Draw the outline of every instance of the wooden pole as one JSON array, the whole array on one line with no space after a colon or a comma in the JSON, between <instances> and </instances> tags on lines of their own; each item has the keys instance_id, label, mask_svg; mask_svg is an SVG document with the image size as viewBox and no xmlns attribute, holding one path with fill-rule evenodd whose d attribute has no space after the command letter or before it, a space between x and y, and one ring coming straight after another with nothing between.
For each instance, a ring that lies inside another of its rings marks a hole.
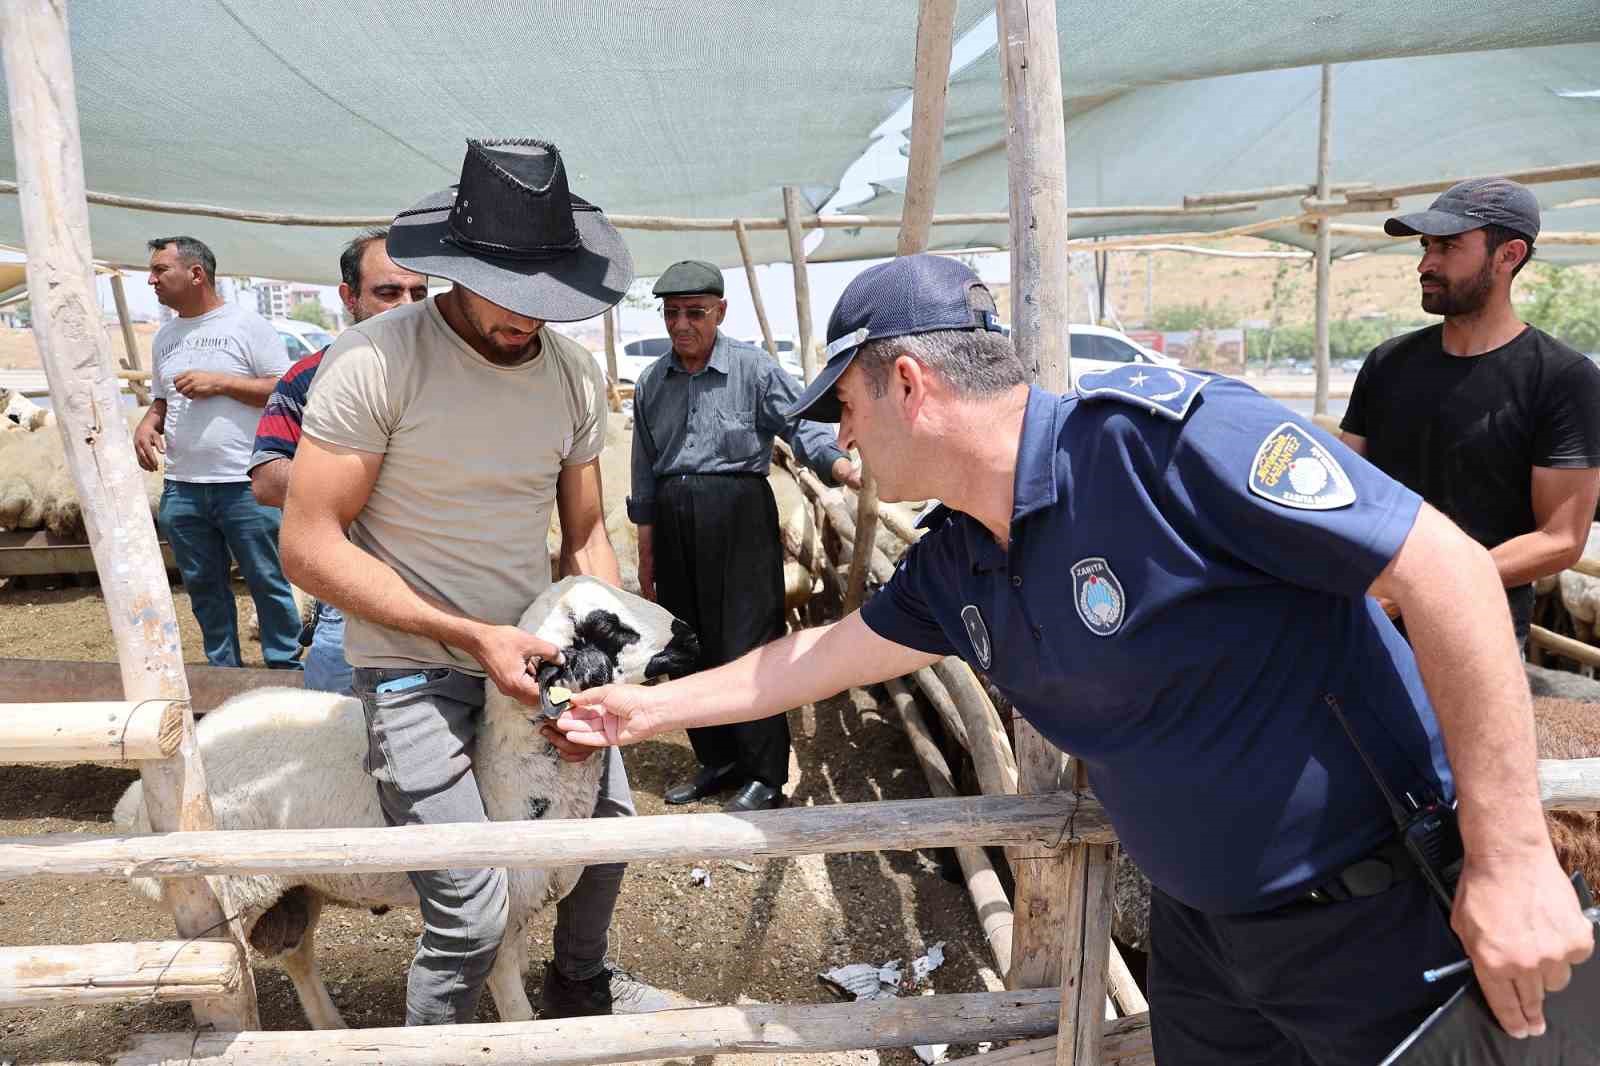
<instances>
[{"instance_id":1,"label":"wooden pole","mask_svg":"<svg viewBox=\"0 0 1600 1066\"><path fill-rule=\"evenodd\" d=\"M1329 311L1331 280L1331 219L1322 214L1317 220L1316 250L1315 342L1314 361L1316 389L1313 412L1318 415L1327 413L1330 366L1330 334ZM1332 94L1332 64L1322 64L1321 69L1321 84L1316 197L1325 202L1329 196L1329 169L1331 148Z\"/></svg>"},{"instance_id":2,"label":"wooden pole","mask_svg":"<svg viewBox=\"0 0 1600 1066\"><path fill-rule=\"evenodd\" d=\"M800 200L798 190L793 186L783 186L783 199L796 304L799 352L806 384L815 379L819 369L815 352L812 347L812 327L810 293L801 223Z\"/></svg>"},{"instance_id":3,"label":"wooden pole","mask_svg":"<svg viewBox=\"0 0 1600 1066\"><path fill-rule=\"evenodd\" d=\"M132 1038L130 1050L113 1060L117 1066L300 1066L337 1063L341 1066L432 1066L467 1063L477 1066L576 1066L654 1060L686 1061L743 1052L782 1057L803 1053L1034 1037L1049 1031L1057 1008L1054 990L1016 993L965 993L802 1005L749 1004L531 1022L454 1025L426 1029L383 1028L336 1031L279 1031L227 1036L203 1033L141 1034ZM1125 1030L1137 1030L1143 1023L1130 1021Z\"/></svg>"},{"instance_id":4,"label":"wooden pole","mask_svg":"<svg viewBox=\"0 0 1600 1066\"><path fill-rule=\"evenodd\" d=\"M618 379L619 369L617 348L618 314L616 307L607 308L603 316L604 340L607 364L608 386L608 403L612 412L621 412L621 399Z\"/></svg>"},{"instance_id":5,"label":"wooden pole","mask_svg":"<svg viewBox=\"0 0 1600 1066\"><path fill-rule=\"evenodd\" d=\"M108 701L120 699L123 686L117 663L22 659L0 659L0 704L30 700L43 702ZM272 671L256 668L227 668L186 663L191 705L196 713L203 713L220 705L227 699L244 692L267 687L302 688L299 671Z\"/></svg>"},{"instance_id":6,"label":"wooden pole","mask_svg":"<svg viewBox=\"0 0 1600 1066\"><path fill-rule=\"evenodd\" d=\"M753 308L758 320L764 344L770 355L776 359L779 354L766 312L763 298L752 255L749 248L746 227L742 219L733 219L734 231L745 271Z\"/></svg>"},{"instance_id":7,"label":"wooden pole","mask_svg":"<svg viewBox=\"0 0 1600 1066\"><path fill-rule=\"evenodd\" d=\"M158 700L137 701L0 704L0 764L87 761L128 761L169 758L176 752L181 738L184 709L174 701Z\"/></svg>"},{"instance_id":8,"label":"wooden pole","mask_svg":"<svg viewBox=\"0 0 1600 1066\"><path fill-rule=\"evenodd\" d=\"M353 229L387 226L393 220L390 214L337 216L269 212L199 203L175 202L87 191L86 200L93 204L155 213L189 215L260 224ZM1072 217L1113 218L1200 216L1243 213L1259 209L1259 203L1235 202L1214 206L1152 205L1108 205L1071 209ZM618 229L677 232L733 231L741 220L727 218L618 214L607 213L608 220ZM846 214L819 216L813 213L799 217L802 228L898 228L902 220L896 216ZM1006 224L1006 212L964 212L934 216L933 225L981 226ZM742 219L747 231L780 231L787 228L786 217ZM0 180L0 195L17 195L17 183ZM139 264L123 264L132 269L143 269ZM1595 173L1600 173L1600 164L1591 164ZM1574 176L1595 176L1581 173Z\"/></svg>"},{"instance_id":9,"label":"wooden pole","mask_svg":"<svg viewBox=\"0 0 1600 1066\"><path fill-rule=\"evenodd\" d=\"M186 941L110 943L63 946L0 947L0 1009L73 1005L112 1002L178 1002L197 999L215 999L235 995L246 967L240 947L228 940L202 939Z\"/></svg>"},{"instance_id":10,"label":"wooden pole","mask_svg":"<svg viewBox=\"0 0 1600 1066\"><path fill-rule=\"evenodd\" d=\"M117 311L125 348L125 355L120 363L125 369L138 371L142 369L142 362L127 303L122 272L118 270L110 274L110 283ZM150 400L149 389L143 381L130 381L130 387L140 406L148 406Z\"/></svg>"},{"instance_id":11,"label":"wooden pole","mask_svg":"<svg viewBox=\"0 0 1600 1066\"><path fill-rule=\"evenodd\" d=\"M35 334L110 617L127 700L170 699L189 705L176 617L140 471L137 466L95 294L71 53L65 10L61 0L9 0L0 24ZM215 824L190 716L186 711L177 756L140 766L152 824L160 829L208 830ZM191 878L168 885L165 899L182 936L231 935L243 950L241 927L203 881ZM246 970L236 995L193 1002L197 1024L234 1031L259 1027L253 981Z\"/></svg>"},{"instance_id":12,"label":"wooden pole","mask_svg":"<svg viewBox=\"0 0 1600 1066\"><path fill-rule=\"evenodd\" d=\"M985 852L980 848L967 846L955 849L976 914L992 953L998 973L1003 977L1010 968L1012 948L1013 909ZM941 799L960 795L946 760L933 740L920 710L911 694L901 680L890 680L886 686L891 700L899 713L932 795Z\"/></svg>"},{"instance_id":13,"label":"wooden pole","mask_svg":"<svg viewBox=\"0 0 1600 1066\"><path fill-rule=\"evenodd\" d=\"M924 252L929 240L940 171L956 6L954 0L922 0L919 13L909 162L897 248L899 257ZM863 466L856 518L858 535L848 574L843 611L847 613L859 607L864 597L868 555L875 540L878 517L877 482L871 470Z\"/></svg>"}]
</instances>

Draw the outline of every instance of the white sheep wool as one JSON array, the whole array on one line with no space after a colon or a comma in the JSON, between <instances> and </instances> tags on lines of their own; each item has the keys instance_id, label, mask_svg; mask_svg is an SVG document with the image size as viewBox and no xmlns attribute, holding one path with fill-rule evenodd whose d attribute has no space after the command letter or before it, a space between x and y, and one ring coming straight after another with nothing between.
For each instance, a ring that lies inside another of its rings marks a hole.
<instances>
[{"instance_id":1,"label":"white sheep wool","mask_svg":"<svg viewBox=\"0 0 1600 1066\"><path fill-rule=\"evenodd\" d=\"M295 689L260 689L235 697L201 719L197 731L218 829L299 829L385 826L374 782L362 769L368 741L359 699ZM570 666L582 662L594 680L641 681L658 669L681 674L698 654L693 634L657 605L588 577L570 577L551 586L523 613L519 624L561 648ZM311 1024L318 1029L344 1026L316 971L312 950L314 928L322 906L415 906L418 898L404 873L241 876L227 878L253 946L279 961L292 980ZM476 744L474 771L491 821L543 818L588 818L596 805L601 758L571 764L557 757L528 708L501 694L490 684ZM529 920L570 890L582 868L508 870L510 905L506 935L488 985L503 1020L531 1020L533 1012L523 989ZM135 782L119 800L112 819L122 831L150 832L140 784ZM160 881L135 877L132 887L150 899L160 899ZM555 681L574 690L585 686L564 672Z\"/></svg>"}]
</instances>

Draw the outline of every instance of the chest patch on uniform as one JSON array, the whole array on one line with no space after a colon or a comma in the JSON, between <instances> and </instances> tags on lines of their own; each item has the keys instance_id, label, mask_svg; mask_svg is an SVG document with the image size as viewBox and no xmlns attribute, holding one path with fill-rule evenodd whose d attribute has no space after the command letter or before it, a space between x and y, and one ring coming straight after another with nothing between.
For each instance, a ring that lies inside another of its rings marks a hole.
<instances>
[{"instance_id":1,"label":"chest patch on uniform","mask_svg":"<svg viewBox=\"0 0 1600 1066\"><path fill-rule=\"evenodd\" d=\"M975 605L970 604L963 607L960 614L973 648L975 656L983 669L989 669L991 665L992 651L988 630L979 610Z\"/></svg>"},{"instance_id":2,"label":"chest patch on uniform","mask_svg":"<svg viewBox=\"0 0 1600 1066\"><path fill-rule=\"evenodd\" d=\"M1252 493L1286 507L1309 510L1332 510L1349 506L1356 501L1357 495L1352 482L1332 453L1301 427L1291 422L1284 422L1269 433L1259 448L1251 465L1248 484Z\"/></svg>"},{"instance_id":3,"label":"chest patch on uniform","mask_svg":"<svg viewBox=\"0 0 1600 1066\"><path fill-rule=\"evenodd\" d=\"M1079 561L1070 568L1077 612L1088 629L1097 636L1110 636L1119 630L1125 615L1125 594L1122 586L1103 557L1091 557Z\"/></svg>"},{"instance_id":4,"label":"chest patch on uniform","mask_svg":"<svg viewBox=\"0 0 1600 1066\"><path fill-rule=\"evenodd\" d=\"M1114 400L1135 405L1163 417L1178 421L1185 418L1201 390L1212 378L1176 369L1134 363L1099 372L1086 373L1078 377L1076 391L1082 400Z\"/></svg>"}]
</instances>

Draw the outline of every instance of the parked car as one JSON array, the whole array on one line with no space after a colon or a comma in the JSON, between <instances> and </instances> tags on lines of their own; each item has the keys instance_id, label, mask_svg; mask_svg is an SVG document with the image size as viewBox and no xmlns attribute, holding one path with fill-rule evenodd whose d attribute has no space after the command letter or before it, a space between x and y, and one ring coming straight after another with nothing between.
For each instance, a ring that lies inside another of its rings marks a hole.
<instances>
[{"instance_id":1,"label":"parked car","mask_svg":"<svg viewBox=\"0 0 1600 1066\"><path fill-rule=\"evenodd\" d=\"M1070 324L1069 329L1070 341L1071 373L1075 379L1080 374L1109 370L1130 363L1142 363L1160 367L1179 367L1178 361L1164 354L1139 344L1113 328L1084 324Z\"/></svg>"},{"instance_id":2,"label":"parked car","mask_svg":"<svg viewBox=\"0 0 1600 1066\"><path fill-rule=\"evenodd\" d=\"M269 321L283 341L291 362L297 361L320 350L333 342L334 336L315 324L293 319L274 318Z\"/></svg>"}]
</instances>

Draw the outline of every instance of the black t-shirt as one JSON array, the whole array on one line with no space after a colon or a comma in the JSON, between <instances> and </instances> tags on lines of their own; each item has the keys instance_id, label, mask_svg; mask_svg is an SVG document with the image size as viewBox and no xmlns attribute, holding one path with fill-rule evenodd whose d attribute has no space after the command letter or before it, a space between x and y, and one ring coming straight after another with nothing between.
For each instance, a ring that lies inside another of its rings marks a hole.
<instances>
[{"instance_id":1,"label":"black t-shirt","mask_svg":"<svg viewBox=\"0 0 1600 1066\"><path fill-rule=\"evenodd\" d=\"M1474 539L1489 548L1536 529L1531 497L1532 467L1589 468L1600 466L1600 369L1581 354L1532 326L1502 347L1473 357L1447 355L1442 346L1442 324L1386 341L1367 358L1357 378L1341 429L1365 438L1367 458L1452 519Z\"/></svg>"}]
</instances>

